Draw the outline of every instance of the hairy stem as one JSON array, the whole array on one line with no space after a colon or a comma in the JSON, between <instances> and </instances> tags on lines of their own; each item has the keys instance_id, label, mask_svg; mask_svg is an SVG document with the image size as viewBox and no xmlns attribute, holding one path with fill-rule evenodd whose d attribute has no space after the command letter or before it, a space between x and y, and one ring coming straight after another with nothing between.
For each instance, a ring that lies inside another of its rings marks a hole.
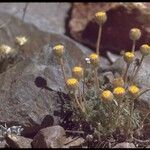
<instances>
[{"instance_id":1,"label":"hairy stem","mask_svg":"<svg viewBox=\"0 0 150 150\"><path fill-rule=\"evenodd\" d=\"M135 51L135 48L136 42L137 41L133 40L132 49L132 53L136 52Z\"/></svg>"},{"instance_id":2,"label":"hairy stem","mask_svg":"<svg viewBox=\"0 0 150 150\"><path fill-rule=\"evenodd\" d=\"M144 59L144 54L141 58L139 65L136 70L133 76L131 83L133 83L136 78L138 72Z\"/></svg>"},{"instance_id":3,"label":"hairy stem","mask_svg":"<svg viewBox=\"0 0 150 150\"><path fill-rule=\"evenodd\" d=\"M102 27L100 24L99 28L97 41L96 50L97 55L99 56L99 51L101 39Z\"/></svg>"},{"instance_id":4,"label":"hairy stem","mask_svg":"<svg viewBox=\"0 0 150 150\"><path fill-rule=\"evenodd\" d=\"M97 68L94 68L94 72L95 82L95 90L97 93L98 95L99 91L99 84L97 72Z\"/></svg>"},{"instance_id":5,"label":"hairy stem","mask_svg":"<svg viewBox=\"0 0 150 150\"><path fill-rule=\"evenodd\" d=\"M124 82L126 85L127 79L127 74L130 64L127 64L127 65L124 75L123 80L124 78Z\"/></svg>"},{"instance_id":6,"label":"hairy stem","mask_svg":"<svg viewBox=\"0 0 150 150\"><path fill-rule=\"evenodd\" d=\"M76 103L81 111L84 112L84 110L81 105L79 101L78 100L77 96L74 92L74 95Z\"/></svg>"},{"instance_id":7,"label":"hairy stem","mask_svg":"<svg viewBox=\"0 0 150 150\"><path fill-rule=\"evenodd\" d=\"M137 97L133 99L133 101L137 99L142 95L147 92L150 91L150 89L146 89L148 90L145 90L138 95Z\"/></svg>"},{"instance_id":8,"label":"hairy stem","mask_svg":"<svg viewBox=\"0 0 150 150\"><path fill-rule=\"evenodd\" d=\"M62 57L60 60L61 69L63 74L64 81L66 84L66 79L67 81L66 76L64 67L64 63Z\"/></svg>"},{"instance_id":9,"label":"hairy stem","mask_svg":"<svg viewBox=\"0 0 150 150\"><path fill-rule=\"evenodd\" d=\"M135 63L133 70L131 74L130 79L129 85L131 85L131 83L133 79L134 74L136 70L137 65Z\"/></svg>"},{"instance_id":10,"label":"hairy stem","mask_svg":"<svg viewBox=\"0 0 150 150\"><path fill-rule=\"evenodd\" d=\"M132 124L132 119L134 107L134 101L132 101L131 104L129 112L128 125L128 129L127 134L130 135L132 130L132 126L131 122Z\"/></svg>"},{"instance_id":11,"label":"hairy stem","mask_svg":"<svg viewBox=\"0 0 150 150\"><path fill-rule=\"evenodd\" d=\"M85 112L84 101L83 103L82 98L79 86L78 87L78 91L79 95L80 105L82 106L83 112Z\"/></svg>"}]
</instances>

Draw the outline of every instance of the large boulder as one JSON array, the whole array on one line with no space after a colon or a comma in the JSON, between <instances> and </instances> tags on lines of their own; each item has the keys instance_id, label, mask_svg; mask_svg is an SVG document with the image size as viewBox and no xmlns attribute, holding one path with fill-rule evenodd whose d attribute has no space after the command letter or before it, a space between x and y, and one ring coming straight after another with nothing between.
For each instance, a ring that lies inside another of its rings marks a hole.
<instances>
[{"instance_id":1,"label":"large boulder","mask_svg":"<svg viewBox=\"0 0 150 150\"><path fill-rule=\"evenodd\" d=\"M96 12L99 11L106 11L108 18L106 23L104 24L102 34L102 39L100 49L101 53L105 53L106 51L119 52L122 50L127 49L131 49L132 45L132 41L129 38L129 32L131 28L135 27L140 28L142 32L142 36L138 42L137 43L137 47L143 43L148 42L149 44L150 40L150 27L150 19L149 4L145 3L74 3L72 8L71 15L69 23L69 31L71 37L80 42L89 46L95 50L98 32L98 24L95 22L94 17Z\"/></svg>"}]
</instances>

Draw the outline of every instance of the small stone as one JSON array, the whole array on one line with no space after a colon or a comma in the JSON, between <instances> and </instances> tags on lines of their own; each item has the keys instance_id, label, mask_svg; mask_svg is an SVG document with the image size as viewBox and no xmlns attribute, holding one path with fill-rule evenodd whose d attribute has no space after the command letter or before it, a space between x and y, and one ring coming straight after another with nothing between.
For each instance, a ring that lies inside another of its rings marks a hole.
<instances>
[{"instance_id":1,"label":"small stone","mask_svg":"<svg viewBox=\"0 0 150 150\"><path fill-rule=\"evenodd\" d=\"M66 139L65 134L65 130L60 126L51 126L53 127L48 127L41 130L35 135L33 139L32 146L34 148L62 148L64 143Z\"/></svg>"},{"instance_id":2,"label":"small stone","mask_svg":"<svg viewBox=\"0 0 150 150\"><path fill-rule=\"evenodd\" d=\"M6 141L10 148L31 148L31 145L32 139L27 138L13 134L14 135L10 135L6 136Z\"/></svg>"},{"instance_id":3,"label":"small stone","mask_svg":"<svg viewBox=\"0 0 150 150\"><path fill-rule=\"evenodd\" d=\"M135 148L135 145L133 143L123 142L124 143L120 143L113 147L114 148Z\"/></svg>"}]
</instances>

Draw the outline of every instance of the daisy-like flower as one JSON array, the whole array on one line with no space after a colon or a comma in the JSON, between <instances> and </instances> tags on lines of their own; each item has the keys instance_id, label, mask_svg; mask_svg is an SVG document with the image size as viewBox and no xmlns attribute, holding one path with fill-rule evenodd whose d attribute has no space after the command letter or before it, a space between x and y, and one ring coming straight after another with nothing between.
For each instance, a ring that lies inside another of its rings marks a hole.
<instances>
[{"instance_id":1,"label":"daisy-like flower","mask_svg":"<svg viewBox=\"0 0 150 150\"><path fill-rule=\"evenodd\" d=\"M136 28L132 28L129 33L129 36L131 40L136 41L137 40L141 37L141 33L140 29Z\"/></svg>"},{"instance_id":2,"label":"daisy-like flower","mask_svg":"<svg viewBox=\"0 0 150 150\"><path fill-rule=\"evenodd\" d=\"M28 40L25 36L17 36L15 40L16 40L16 42L19 46L23 46Z\"/></svg>"},{"instance_id":3,"label":"daisy-like flower","mask_svg":"<svg viewBox=\"0 0 150 150\"><path fill-rule=\"evenodd\" d=\"M59 45L55 45L53 48L53 51L54 55L58 57L62 57L64 53L64 46L61 44L57 44Z\"/></svg>"},{"instance_id":4,"label":"daisy-like flower","mask_svg":"<svg viewBox=\"0 0 150 150\"><path fill-rule=\"evenodd\" d=\"M78 66L77 66L72 69L72 73L73 77L75 77L77 79L81 79L83 76L83 68Z\"/></svg>"},{"instance_id":5,"label":"daisy-like flower","mask_svg":"<svg viewBox=\"0 0 150 150\"><path fill-rule=\"evenodd\" d=\"M97 66L99 62L99 58L97 54L93 53L89 56L90 61L92 65Z\"/></svg>"},{"instance_id":6,"label":"daisy-like flower","mask_svg":"<svg viewBox=\"0 0 150 150\"><path fill-rule=\"evenodd\" d=\"M125 93L125 89L122 87L116 87L115 89L114 87L113 93L115 97L119 98L123 97Z\"/></svg>"},{"instance_id":7,"label":"daisy-like flower","mask_svg":"<svg viewBox=\"0 0 150 150\"><path fill-rule=\"evenodd\" d=\"M107 16L105 12L99 11L101 12L97 12L95 15L96 20L99 25L103 25L107 20Z\"/></svg>"},{"instance_id":8,"label":"daisy-like flower","mask_svg":"<svg viewBox=\"0 0 150 150\"><path fill-rule=\"evenodd\" d=\"M75 78L69 78L68 80L67 78L66 84L69 90L73 90L77 89L78 85L78 80Z\"/></svg>"},{"instance_id":9,"label":"daisy-like flower","mask_svg":"<svg viewBox=\"0 0 150 150\"><path fill-rule=\"evenodd\" d=\"M100 99L104 100L105 101L112 101L113 97L113 93L111 91L107 90L103 91L100 95Z\"/></svg>"},{"instance_id":10,"label":"daisy-like flower","mask_svg":"<svg viewBox=\"0 0 150 150\"><path fill-rule=\"evenodd\" d=\"M13 57L17 54L16 53L15 49L14 49L7 45L3 44L0 46L0 59L9 58L9 57Z\"/></svg>"},{"instance_id":11,"label":"daisy-like flower","mask_svg":"<svg viewBox=\"0 0 150 150\"><path fill-rule=\"evenodd\" d=\"M112 82L113 87L123 87L124 85L124 81L122 77L116 77L118 78L114 78L114 80Z\"/></svg>"},{"instance_id":12,"label":"daisy-like flower","mask_svg":"<svg viewBox=\"0 0 150 150\"><path fill-rule=\"evenodd\" d=\"M128 89L129 94L133 97L136 97L139 93L139 88L137 86L133 85L131 85Z\"/></svg>"},{"instance_id":13,"label":"daisy-like flower","mask_svg":"<svg viewBox=\"0 0 150 150\"><path fill-rule=\"evenodd\" d=\"M5 54L8 54L12 52L13 50L10 46L3 44L0 46L0 51Z\"/></svg>"},{"instance_id":14,"label":"daisy-like flower","mask_svg":"<svg viewBox=\"0 0 150 150\"><path fill-rule=\"evenodd\" d=\"M134 58L134 54L131 52L125 52L123 57L125 62L129 64L133 62Z\"/></svg>"},{"instance_id":15,"label":"daisy-like flower","mask_svg":"<svg viewBox=\"0 0 150 150\"><path fill-rule=\"evenodd\" d=\"M140 47L140 51L143 56L146 56L150 54L150 46L148 44L144 44Z\"/></svg>"}]
</instances>

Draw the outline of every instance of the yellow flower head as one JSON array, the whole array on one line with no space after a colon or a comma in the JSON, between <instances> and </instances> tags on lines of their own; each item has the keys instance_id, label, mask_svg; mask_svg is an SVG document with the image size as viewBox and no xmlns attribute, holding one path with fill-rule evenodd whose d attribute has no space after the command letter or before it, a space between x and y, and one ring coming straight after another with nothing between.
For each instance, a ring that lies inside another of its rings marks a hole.
<instances>
[{"instance_id":1,"label":"yellow flower head","mask_svg":"<svg viewBox=\"0 0 150 150\"><path fill-rule=\"evenodd\" d=\"M76 68L75 66L72 70L72 74L73 76L74 77L78 79L82 78L83 76L83 68L81 67L76 66Z\"/></svg>"},{"instance_id":2,"label":"yellow flower head","mask_svg":"<svg viewBox=\"0 0 150 150\"><path fill-rule=\"evenodd\" d=\"M106 21L107 20L107 16L105 12L97 12L95 15L96 20L99 25L103 25Z\"/></svg>"},{"instance_id":3,"label":"yellow flower head","mask_svg":"<svg viewBox=\"0 0 150 150\"><path fill-rule=\"evenodd\" d=\"M78 80L75 78L69 78L68 80L67 78L66 84L69 90L75 90L78 86Z\"/></svg>"},{"instance_id":4,"label":"yellow flower head","mask_svg":"<svg viewBox=\"0 0 150 150\"><path fill-rule=\"evenodd\" d=\"M64 46L61 44L57 44L59 45L55 45L53 48L53 51L54 55L58 57L62 57L62 56L64 53Z\"/></svg>"},{"instance_id":5,"label":"yellow flower head","mask_svg":"<svg viewBox=\"0 0 150 150\"><path fill-rule=\"evenodd\" d=\"M16 39L15 39L17 44L21 46L23 45L28 41L26 37L24 36L17 36Z\"/></svg>"},{"instance_id":6,"label":"yellow flower head","mask_svg":"<svg viewBox=\"0 0 150 150\"><path fill-rule=\"evenodd\" d=\"M92 65L97 66L99 62L99 58L97 54L93 53L89 56L90 61Z\"/></svg>"},{"instance_id":7,"label":"yellow flower head","mask_svg":"<svg viewBox=\"0 0 150 150\"><path fill-rule=\"evenodd\" d=\"M140 29L136 28L132 28L129 33L129 35L130 39L136 41L134 40L138 40L141 36L141 32Z\"/></svg>"},{"instance_id":8,"label":"yellow flower head","mask_svg":"<svg viewBox=\"0 0 150 150\"><path fill-rule=\"evenodd\" d=\"M133 85L131 85L128 89L129 94L133 97L136 97L139 93L139 88L137 86Z\"/></svg>"},{"instance_id":9,"label":"yellow flower head","mask_svg":"<svg viewBox=\"0 0 150 150\"><path fill-rule=\"evenodd\" d=\"M150 46L148 44L144 44L140 47L140 51L142 55L147 56L149 53L150 55Z\"/></svg>"},{"instance_id":10,"label":"yellow flower head","mask_svg":"<svg viewBox=\"0 0 150 150\"><path fill-rule=\"evenodd\" d=\"M113 99L113 95L111 91L107 90L103 91L100 95L100 98L102 98L102 100L107 101L111 101Z\"/></svg>"},{"instance_id":11,"label":"yellow flower head","mask_svg":"<svg viewBox=\"0 0 150 150\"><path fill-rule=\"evenodd\" d=\"M125 93L125 89L122 87L117 87L115 88L114 88L113 92L114 96L118 98L123 97Z\"/></svg>"},{"instance_id":12,"label":"yellow flower head","mask_svg":"<svg viewBox=\"0 0 150 150\"><path fill-rule=\"evenodd\" d=\"M128 63L132 63L134 59L134 54L131 52L125 52L124 54L124 58L123 56L125 62Z\"/></svg>"},{"instance_id":13,"label":"yellow flower head","mask_svg":"<svg viewBox=\"0 0 150 150\"><path fill-rule=\"evenodd\" d=\"M113 87L123 87L124 85L124 81L122 77L119 77L115 78L112 82Z\"/></svg>"}]
</instances>

